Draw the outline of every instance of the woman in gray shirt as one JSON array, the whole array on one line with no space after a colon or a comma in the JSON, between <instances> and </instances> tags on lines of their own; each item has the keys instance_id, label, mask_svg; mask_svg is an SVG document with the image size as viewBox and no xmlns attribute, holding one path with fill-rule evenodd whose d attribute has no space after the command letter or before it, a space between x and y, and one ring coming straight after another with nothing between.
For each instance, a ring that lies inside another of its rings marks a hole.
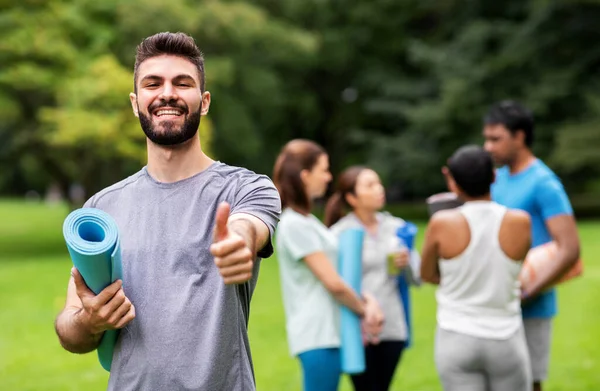
<instances>
[{"instance_id":1,"label":"woman in gray shirt","mask_svg":"<svg viewBox=\"0 0 600 391\"><path fill-rule=\"evenodd\" d=\"M336 235L349 228L362 226L366 232L362 257L362 289L372 292L384 312L385 322L380 338L381 342L376 345L368 343L365 349L366 359L366 372L351 377L355 391L387 391L407 340L409 331L402 302L398 288L398 273L404 268L412 281L417 282L410 263L419 264L419 255L415 251L410 257L407 249L397 237L395 232L406 222L387 213L379 212L385 206L385 192L377 173L370 169L360 166L352 166L344 171L339 177L336 193L328 200L325 216L325 224L331 227L332 232ZM345 210L352 211L345 215Z\"/></svg>"}]
</instances>

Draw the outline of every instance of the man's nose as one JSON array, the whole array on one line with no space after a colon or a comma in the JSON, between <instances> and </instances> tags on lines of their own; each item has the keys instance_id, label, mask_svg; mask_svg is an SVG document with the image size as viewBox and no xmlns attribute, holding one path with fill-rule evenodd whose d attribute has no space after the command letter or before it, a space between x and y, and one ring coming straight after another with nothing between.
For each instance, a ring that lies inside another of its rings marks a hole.
<instances>
[{"instance_id":1,"label":"man's nose","mask_svg":"<svg viewBox=\"0 0 600 391\"><path fill-rule=\"evenodd\" d=\"M484 150L488 152L491 152L493 150L493 146L491 142L489 141L485 141L484 144Z\"/></svg>"},{"instance_id":2,"label":"man's nose","mask_svg":"<svg viewBox=\"0 0 600 391\"><path fill-rule=\"evenodd\" d=\"M165 101L174 101L178 100L177 92L173 85L170 83L165 83L165 84L159 98Z\"/></svg>"}]
</instances>

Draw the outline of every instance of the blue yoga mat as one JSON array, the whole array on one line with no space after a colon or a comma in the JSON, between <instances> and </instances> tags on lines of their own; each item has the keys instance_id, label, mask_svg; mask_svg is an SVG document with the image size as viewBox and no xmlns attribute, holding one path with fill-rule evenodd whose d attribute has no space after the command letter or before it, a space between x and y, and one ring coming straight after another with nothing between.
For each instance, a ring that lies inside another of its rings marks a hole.
<instances>
[{"instance_id":1,"label":"blue yoga mat","mask_svg":"<svg viewBox=\"0 0 600 391\"><path fill-rule=\"evenodd\" d=\"M409 284L405 270L397 277L397 284L401 300L403 305L408 334L405 347L411 346L412 342L412 329L411 308L411 304ZM407 247L410 255L414 247L414 240L418 231L417 227L414 223L406 222L403 226L398 229L396 233L398 237L402 240Z\"/></svg>"},{"instance_id":2,"label":"blue yoga mat","mask_svg":"<svg viewBox=\"0 0 600 391\"><path fill-rule=\"evenodd\" d=\"M92 208L82 208L71 212L64 221L63 228L63 234L72 262L78 270L89 288L96 294L118 279L122 279L122 273L121 256L118 229L116 223L110 215L98 209ZM110 371L114 347L118 336L118 330L109 330L104 333L97 350L99 361L105 370Z\"/></svg>"},{"instance_id":3,"label":"blue yoga mat","mask_svg":"<svg viewBox=\"0 0 600 391\"><path fill-rule=\"evenodd\" d=\"M361 330L361 325L359 317L352 311L345 306L341 306L341 367L343 373L352 374L358 374L365 371L365 356ZM339 237L339 255L338 266L339 272L343 280L360 296L361 291L362 269L362 253L364 234L364 230L359 228L352 228L342 232Z\"/></svg>"}]
</instances>

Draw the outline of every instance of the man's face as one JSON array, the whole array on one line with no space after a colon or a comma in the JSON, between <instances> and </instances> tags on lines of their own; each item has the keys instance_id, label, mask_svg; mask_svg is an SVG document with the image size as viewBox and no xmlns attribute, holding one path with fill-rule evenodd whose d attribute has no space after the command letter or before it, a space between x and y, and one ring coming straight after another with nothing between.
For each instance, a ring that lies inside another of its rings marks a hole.
<instances>
[{"instance_id":1,"label":"man's face","mask_svg":"<svg viewBox=\"0 0 600 391\"><path fill-rule=\"evenodd\" d=\"M484 149L491 154L497 166L503 166L512 163L515 159L519 144L517 139L522 137L522 132L518 132L515 136L503 125L497 124L484 125L483 134L485 140L484 145Z\"/></svg>"},{"instance_id":2,"label":"man's face","mask_svg":"<svg viewBox=\"0 0 600 391\"><path fill-rule=\"evenodd\" d=\"M139 118L141 126L148 139L154 143L165 146L176 146L189 140L197 134L201 116L207 114L210 103L210 92L201 93L200 86L200 81L197 67L185 58L169 55L163 55L147 59L139 65L136 84L137 94L130 94L130 98L135 115Z\"/></svg>"}]
</instances>

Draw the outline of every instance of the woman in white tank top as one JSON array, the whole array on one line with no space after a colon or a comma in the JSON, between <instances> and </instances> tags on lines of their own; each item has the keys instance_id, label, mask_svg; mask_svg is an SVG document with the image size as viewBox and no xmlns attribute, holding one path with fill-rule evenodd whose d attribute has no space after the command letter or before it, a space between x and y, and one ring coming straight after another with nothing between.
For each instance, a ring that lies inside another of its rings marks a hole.
<instances>
[{"instance_id":1,"label":"woman in white tank top","mask_svg":"<svg viewBox=\"0 0 600 391\"><path fill-rule=\"evenodd\" d=\"M522 325L519 275L523 261L530 247L530 218L525 212L508 209L490 200L490 187L494 180L494 169L491 157L479 146L466 146L453 153L444 171L449 189L465 202L463 206L453 209L439 211L432 216L426 231L422 254L421 276L424 281L439 285L436 295L438 304L435 355L436 366L445 391L527 391L531 390L530 365Z\"/></svg>"}]
</instances>

